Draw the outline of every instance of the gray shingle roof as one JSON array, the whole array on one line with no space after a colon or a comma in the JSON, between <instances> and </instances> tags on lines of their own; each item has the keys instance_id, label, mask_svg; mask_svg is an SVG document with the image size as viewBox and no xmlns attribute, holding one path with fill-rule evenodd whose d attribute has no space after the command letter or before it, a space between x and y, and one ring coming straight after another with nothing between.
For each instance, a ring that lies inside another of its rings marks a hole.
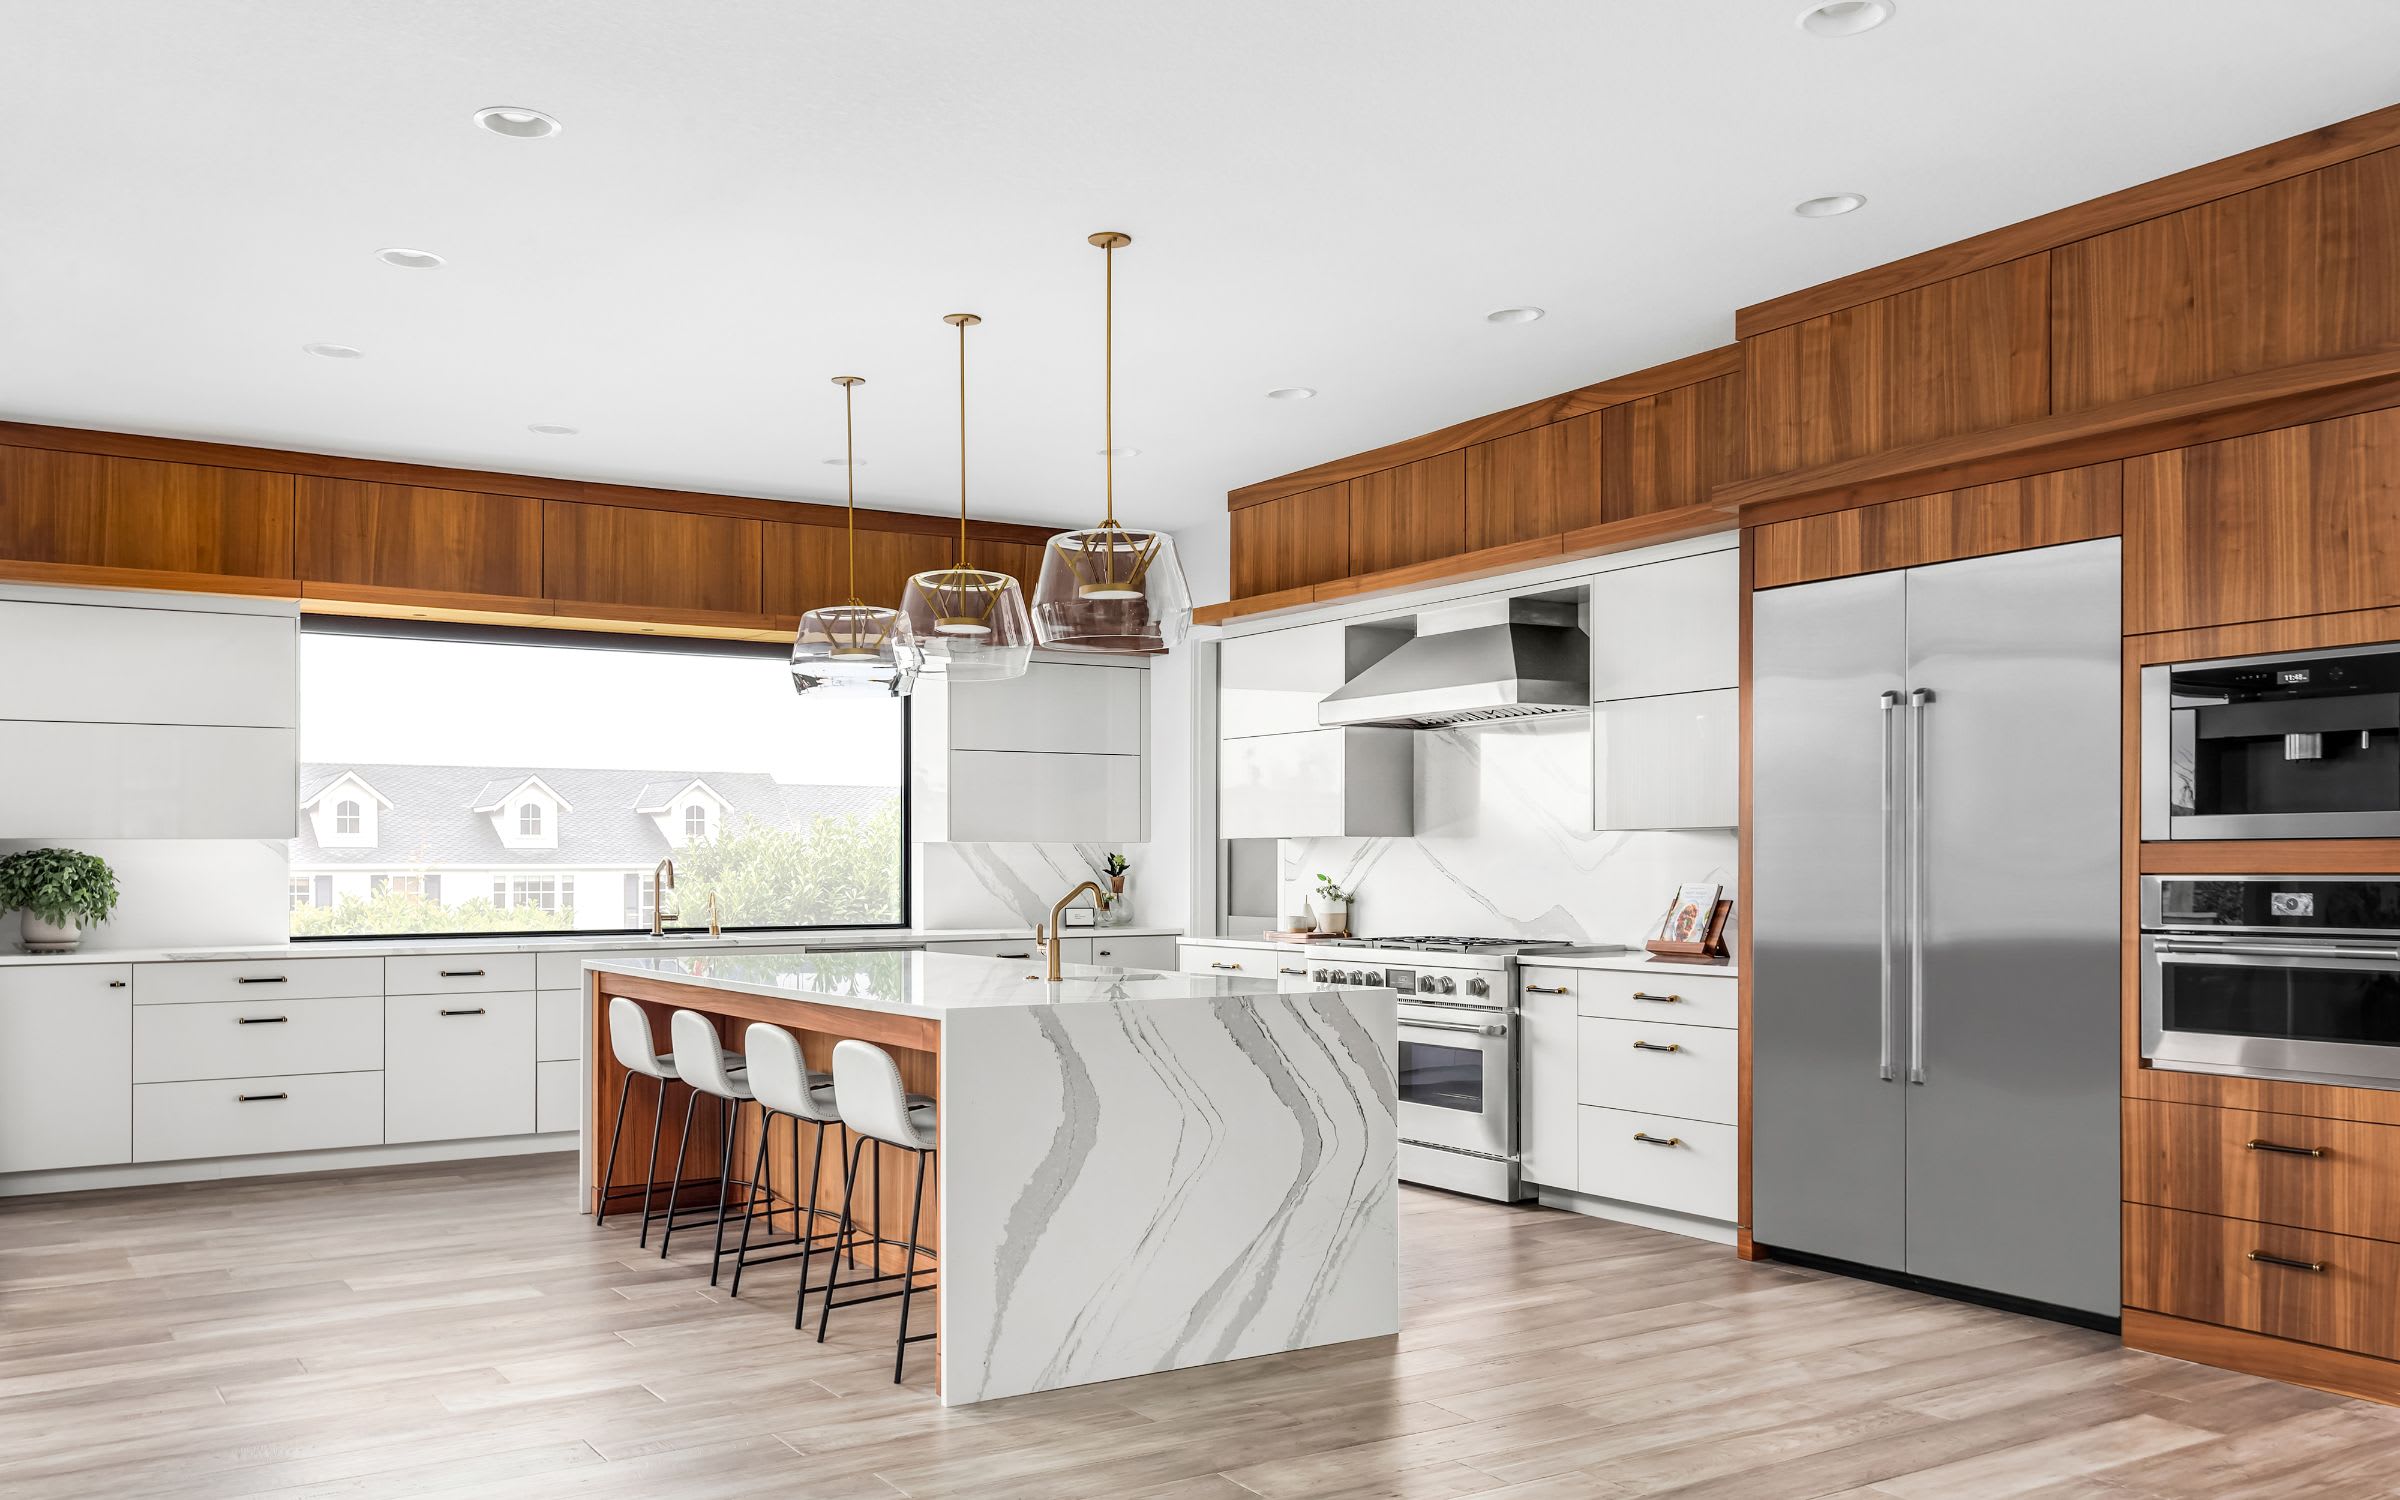
<instances>
[{"instance_id":1,"label":"gray shingle roof","mask_svg":"<svg viewBox=\"0 0 2400 1500\"><path fill-rule=\"evenodd\" d=\"M300 768L303 805L349 771L391 802L379 815L376 846L324 848L316 844L312 819L303 816L293 850L294 865L372 867L549 865L576 869L649 865L673 850L651 816L636 811L665 786L667 796L698 778L730 803L729 827L753 821L771 825L805 825L817 815L869 815L897 799L897 788L781 783L762 773L663 769L573 770L386 764L306 763ZM576 811L560 815L558 848L513 850L503 846L489 816L472 810L491 788L511 789L535 773Z\"/></svg>"}]
</instances>

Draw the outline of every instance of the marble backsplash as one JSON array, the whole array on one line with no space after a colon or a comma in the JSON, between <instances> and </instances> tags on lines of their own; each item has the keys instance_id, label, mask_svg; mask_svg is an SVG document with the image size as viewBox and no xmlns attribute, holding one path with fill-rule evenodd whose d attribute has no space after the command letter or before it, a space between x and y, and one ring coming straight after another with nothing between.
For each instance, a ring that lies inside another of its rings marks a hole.
<instances>
[{"instance_id":1,"label":"marble backsplash","mask_svg":"<svg viewBox=\"0 0 2400 1500\"><path fill-rule=\"evenodd\" d=\"M1107 887L1102 862L1110 851L1122 853L1134 865L1127 892L1134 922L1160 920L1142 915L1141 890L1151 846L1066 843L944 843L922 845L916 873L918 922L927 927L961 928L1029 926L1047 921L1053 904L1077 883L1089 879Z\"/></svg>"},{"instance_id":2,"label":"marble backsplash","mask_svg":"<svg viewBox=\"0 0 2400 1500\"><path fill-rule=\"evenodd\" d=\"M1352 893L1351 929L1363 935L1438 933L1636 943L1653 933L1679 883L1720 882L1733 895L1738 845L1733 831L1601 832L1592 831L1592 732L1588 716L1564 715L1492 725L1421 731L1416 736L1416 835L1407 837L1283 840L1278 847L1283 910L1301 912L1321 872Z\"/></svg>"}]
</instances>

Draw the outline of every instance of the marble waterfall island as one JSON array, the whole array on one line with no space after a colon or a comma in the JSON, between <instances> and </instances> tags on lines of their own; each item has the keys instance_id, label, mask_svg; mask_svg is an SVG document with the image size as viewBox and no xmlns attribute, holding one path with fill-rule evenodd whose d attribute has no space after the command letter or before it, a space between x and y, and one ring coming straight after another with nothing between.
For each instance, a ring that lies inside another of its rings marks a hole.
<instances>
[{"instance_id":1,"label":"marble waterfall island","mask_svg":"<svg viewBox=\"0 0 2400 1500\"><path fill-rule=\"evenodd\" d=\"M607 999L624 994L645 1005L663 1051L673 1008L707 1013L735 1048L751 1020L781 1025L799 1037L812 1067L825 1068L835 1040L855 1036L892 1050L908 1088L938 1098L940 1142L927 1216L939 1257L937 1370L943 1402L958 1404L1394 1333L1398 1327L1396 1003L1389 989L1280 991L1274 982L1081 967L1048 982L1025 960L840 949L792 957L724 953L669 955L588 965L586 1058L593 1058L582 1156L588 1206L619 1097L630 1081L605 1046ZM654 1091L638 1079L610 1193L612 1215L639 1203ZM804 1164L781 1122L769 1142L772 1200L805 1190ZM696 1128L683 1202L715 1201L717 1144ZM894 1239L905 1236L911 1176L889 1151L882 1179ZM792 1268L780 1265L745 1280L743 1293L789 1305ZM752 1115L735 1134L737 1179L758 1150ZM838 1144L828 1142L823 1202L839 1204ZM886 1305L834 1312L835 1325L888 1318ZM685 1095L669 1085L670 1146ZM796 1335L793 1358L815 1347Z\"/></svg>"}]
</instances>

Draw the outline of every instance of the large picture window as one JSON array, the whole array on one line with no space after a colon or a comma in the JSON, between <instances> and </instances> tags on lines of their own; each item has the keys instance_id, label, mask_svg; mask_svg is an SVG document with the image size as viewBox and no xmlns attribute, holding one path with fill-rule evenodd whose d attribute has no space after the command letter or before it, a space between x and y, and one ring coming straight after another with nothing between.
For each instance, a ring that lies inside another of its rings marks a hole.
<instances>
[{"instance_id":1,"label":"large picture window","mask_svg":"<svg viewBox=\"0 0 2400 1500\"><path fill-rule=\"evenodd\" d=\"M907 733L904 701L807 701L793 691L784 650L770 645L311 619L302 635L300 834L291 842L291 932L296 938L500 932L599 932L647 929L657 908L659 862L674 861L667 926L704 926L711 894L725 928L900 925L905 919Z\"/></svg>"}]
</instances>

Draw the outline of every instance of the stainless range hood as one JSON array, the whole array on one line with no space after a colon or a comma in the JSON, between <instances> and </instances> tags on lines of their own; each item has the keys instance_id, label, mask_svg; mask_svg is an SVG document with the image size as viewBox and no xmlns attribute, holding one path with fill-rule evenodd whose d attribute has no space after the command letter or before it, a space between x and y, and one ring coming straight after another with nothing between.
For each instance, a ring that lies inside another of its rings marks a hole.
<instances>
[{"instance_id":1,"label":"stainless range hood","mask_svg":"<svg viewBox=\"0 0 2400 1500\"><path fill-rule=\"evenodd\" d=\"M1577 624L1577 608L1572 601L1497 598L1425 611L1418 618L1416 636L1321 700L1316 715L1324 726L1438 727L1590 710L1589 638Z\"/></svg>"}]
</instances>

